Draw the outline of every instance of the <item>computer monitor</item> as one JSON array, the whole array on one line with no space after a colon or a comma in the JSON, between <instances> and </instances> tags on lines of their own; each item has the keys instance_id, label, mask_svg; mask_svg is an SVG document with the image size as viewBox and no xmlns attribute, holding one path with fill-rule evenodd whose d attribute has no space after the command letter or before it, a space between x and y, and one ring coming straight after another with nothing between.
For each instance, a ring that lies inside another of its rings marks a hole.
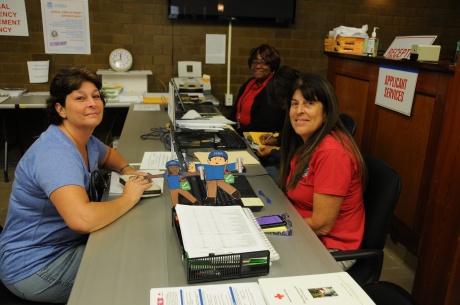
<instances>
[{"instance_id":1,"label":"computer monitor","mask_svg":"<svg viewBox=\"0 0 460 305\"><path fill-rule=\"evenodd\" d=\"M171 129L175 128L176 124L176 120L175 118L176 112L175 93L173 82L174 81L170 81L169 84L169 90L168 109L168 114L170 121L170 125Z\"/></svg>"}]
</instances>

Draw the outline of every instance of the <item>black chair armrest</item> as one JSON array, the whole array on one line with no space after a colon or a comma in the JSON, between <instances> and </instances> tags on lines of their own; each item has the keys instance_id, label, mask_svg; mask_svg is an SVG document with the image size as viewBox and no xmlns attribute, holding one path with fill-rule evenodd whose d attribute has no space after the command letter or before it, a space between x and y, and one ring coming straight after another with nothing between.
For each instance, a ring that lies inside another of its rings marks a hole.
<instances>
[{"instance_id":1,"label":"black chair armrest","mask_svg":"<svg viewBox=\"0 0 460 305\"><path fill-rule=\"evenodd\" d=\"M360 249L358 250L350 250L331 252L331 254L337 262L338 261L350 260L368 258L382 256L383 254L383 250L379 249Z\"/></svg>"}]
</instances>

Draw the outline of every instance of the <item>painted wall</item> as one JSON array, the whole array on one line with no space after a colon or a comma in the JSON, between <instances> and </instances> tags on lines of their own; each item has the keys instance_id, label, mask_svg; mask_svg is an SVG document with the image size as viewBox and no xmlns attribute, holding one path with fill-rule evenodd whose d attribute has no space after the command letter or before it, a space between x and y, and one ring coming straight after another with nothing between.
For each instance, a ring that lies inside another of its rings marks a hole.
<instances>
[{"instance_id":1,"label":"painted wall","mask_svg":"<svg viewBox=\"0 0 460 305\"><path fill-rule=\"evenodd\" d=\"M151 70L154 75L149 77L149 92L165 91L163 84L167 84L169 78L177 74L177 61L184 60L205 61L205 48L206 34L228 34L229 23L172 21L167 18L168 10L166 0L107 0L89 1L91 41L92 55L69 55L45 54L44 46L40 0L25 0L29 30L29 37L0 36L0 87L24 87L31 91L48 91L50 83L40 84L30 84L26 62L30 60L50 60L50 79L62 67L72 64L85 65L95 70L109 68L108 57L113 49L120 47L130 50L134 56L134 70ZM385 50L396 36L405 35L439 35L434 44L441 45L441 55L453 58L457 41L460 40L460 2L456 0L424 0L420 1L398 0L297 0L296 24L287 27L239 24L232 23L231 72L230 93L236 95L239 87L251 74L246 64L248 54L250 49L263 43L273 44L279 50L282 57L282 64L293 66L305 72L312 72L326 76L327 58L324 54L324 39L329 30L341 25L353 27L360 27L366 23L370 28L379 26L380 47ZM227 90L227 65L203 64L203 72L212 76L212 93L222 101Z\"/></svg>"}]
</instances>

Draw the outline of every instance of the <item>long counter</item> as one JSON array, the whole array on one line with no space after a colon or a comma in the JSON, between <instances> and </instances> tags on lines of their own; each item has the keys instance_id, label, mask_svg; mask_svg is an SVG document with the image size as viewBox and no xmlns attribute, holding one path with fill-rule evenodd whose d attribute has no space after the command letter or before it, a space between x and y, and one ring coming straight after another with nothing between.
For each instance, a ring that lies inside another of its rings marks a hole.
<instances>
[{"instance_id":1,"label":"long counter","mask_svg":"<svg viewBox=\"0 0 460 305\"><path fill-rule=\"evenodd\" d=\"M149 289L155 287L187 286L185 265L182 259L181 251L175 230L171 224L171 195L166 191L159 197L142 199L133 209L116 221L101 230L91 233L68 305L97 305L102 304L123 305L128 304L149 305ZM261 189L273 201L254 215L259 216L273 214L289 213L293 226L293 236L268 236L270 241L280 256L279 260L272 263L268 277L275 277L336 272L341 270L333 258L269 176L260 165L248 165L245 174L254 189ZM151 128L164 127L168 120L166 111L134 111L132 105L129 110L117 149L122 153L130 163L140 163L145 151L161 151L165 149L161 141L151 140L142 140L139 135L148 133ZM232 280L232 282L243 282L256 281L257 277ZM211 284L216 282L204 283Z\"/></svg>"},{"instance_id":2,"label":"long counter","mask_svg":"<svg viewBox=\"0 0 460 305\"><path fill-rule=\"evenodd\" d=\"M428 63L385 59L326 52L328 59L328 79L333 85L337 94L341 111L350 115L357 121L357 131L355 137L363 152L377 156L392 166L402 175L402 190L389 232L393 241L401 243L418 256L418 261L413 288L413 294L421 305L441 304L448 305L458 304L457 290L460 285L460 228L458 221L460 214L459 196L460 164L458 160L458 151L460 144L460 64L454 65L448 62ZM378 77L380 65L417 69L418 75L411 115L407 116L379 106L375 104Z\"/></svg>"}]
</instances>

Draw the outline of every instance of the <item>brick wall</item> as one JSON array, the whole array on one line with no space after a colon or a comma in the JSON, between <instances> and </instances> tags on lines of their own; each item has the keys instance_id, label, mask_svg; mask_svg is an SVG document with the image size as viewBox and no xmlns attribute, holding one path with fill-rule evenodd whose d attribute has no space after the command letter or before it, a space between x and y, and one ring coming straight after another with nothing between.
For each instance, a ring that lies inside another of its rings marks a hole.
<instances>
[{"instance_id":1,"label":"brick wall","mask_svg":"<svg viewBox=\"0 0 460 305\"><path fill-rule=\"evenodd\" d=\"M69 55L45 54L40 4L40 0L25 0L28 19L29 37L0 36L0 87L24 87L31 91L48 91L49 84L29 84L27 65L28 60L50 60L50 79L61 68L70 64L82 64L94 69L109 69L108 56L113 49L123 47L131 51L134 57L133 69L153 71L153 76L149 77L149 92L165 91L163 84L167 84L170 77L177 74L177 61L188 60L205 62L205 34L228 34L228 24L213 22L192 22L172 21L167 18L167 0L107 0L89 1L91 39L91 55ZM230 93L236 95L239 86L251 75L246 63L248 53L251 48L263 43L270 43L280 50L283 64L290 65L304 71L326 75L327 58L323 53L323 41L328 31L340 25L358 27L368 23L370 29L375 26L379 26L378 36L381 48L386 49L395 37L401 35L412 35L435 34L439 36L434 43L441 45L441 54L450 57L454 54L456 43L460 38L460 5L458 0L423 0L419 1L399 0L297 0L296 24L288 27L232 24L232 36ZM203 72L212 76L212 93L222 101L227 90L227 65L203 64Z\"/></svg>"}]
</instances>

